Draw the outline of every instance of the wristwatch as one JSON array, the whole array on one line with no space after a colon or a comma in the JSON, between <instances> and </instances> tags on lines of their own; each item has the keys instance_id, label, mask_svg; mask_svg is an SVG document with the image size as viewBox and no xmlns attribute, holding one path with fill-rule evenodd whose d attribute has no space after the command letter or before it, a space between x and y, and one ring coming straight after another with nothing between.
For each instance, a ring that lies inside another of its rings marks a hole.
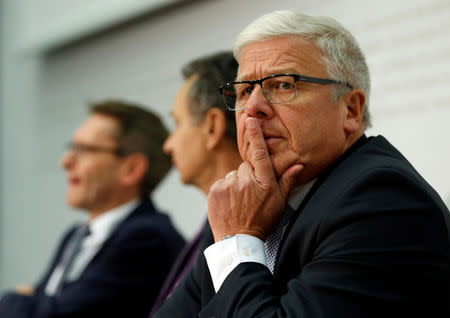
<instances>
[{"instance_id":1,"label":"wristwatch","mask_svg":"<svg viewBox=\"0 0 450 318\"><path fill-rule=\"evenodd\" d=\"M219 241L223 241L234 237L234 235L228 235L224 237Z\"/></svg>"}]
</instances>

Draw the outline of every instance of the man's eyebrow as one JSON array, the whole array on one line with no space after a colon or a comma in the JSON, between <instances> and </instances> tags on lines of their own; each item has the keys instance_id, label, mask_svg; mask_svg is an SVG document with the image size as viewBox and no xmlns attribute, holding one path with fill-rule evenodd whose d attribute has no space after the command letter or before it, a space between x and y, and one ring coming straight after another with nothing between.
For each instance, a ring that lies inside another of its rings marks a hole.
<instances>
[{"instance_id":1,"label":"man's eyebrow","mask_svg":"<svg viewBox=\"0 0 450 318\"><path fill-rule=\"evenodd\" d=\"M296 74L299 72L292 70L294 69L288 68L290 69L276 69L268 71L265 75L259 78L253 78L246 75L242 76L237 76L235 80L236 81L247 81L256 80L270 76L274 75L287 74Z\"/></svg>"}]
</instances>

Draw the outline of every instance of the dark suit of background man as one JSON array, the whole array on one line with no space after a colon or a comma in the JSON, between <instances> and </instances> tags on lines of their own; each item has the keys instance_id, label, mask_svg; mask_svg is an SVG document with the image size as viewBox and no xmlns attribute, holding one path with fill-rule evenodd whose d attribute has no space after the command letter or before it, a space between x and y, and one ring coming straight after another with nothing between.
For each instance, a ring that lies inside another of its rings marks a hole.
<instances>
[{"instance_id":1,"label":"dark suit of background man","mask_svg":"<svg viewBox=\"0 0 450 318\"><path fill-rule=\"evenodd\" d=\"M189 275L159 311L155 317L297 317L449 317L449 285L450 275L449 212L439 196L402 155L382 136L366 137L364 131L370 124L368 109L370 78L364 56L352 35L333 19L308 16L287 11L278 11L261 17L244 29L238 37L233 52L240 65L236 82L223 86L221 91L229 107L235 110L239 150L244 161L236 171L211 186L208 197L208 216L213 235L210 244Z\"/></svg>"},{"instance_id":2,"label":"dark suit of background man","mask_svg":"<svg viewBox=\"0 0 450 318\"><path fill-rule=\"evenodd\" d=\"M170 267L184 244L182 237L178 234L167 216L157 211L148 196L170 169L170 159L160 150L168 132L157 116L145 109L118 101L107 101L92 106L90 116L76 132L61 163L67 173L68 184L67 199L69 205L86 210L89 216L88 226L89 230L80 240L76 239L87 226L76 226L69 230L63 238L47 271L35 288L21 288L4 296L0 303L0 318L109 317L146 317Z\"/></svg>"},{"instance_id":3,"label":"dark suit of background man","mask_svg":"<svg viewBox=\"0 0 450 318\"><path fill-rule=\"evenodd\" d=\"M219 179L224 177L228 172L238 167L242 161L238 151L236 135L236 125L233 112L229 112L223 99L217 92L217 87L223 83L234 80L238 65L231 51L227 52L221 52L195 59L184 66L182 70L185 81L184 85L177 94L171 114L175 122L176 127L164 143L164 151L171 155L174 166L178 169L183 183L195 186L207 195L212 184ZM202 239L210 230L206 220L198 232L181 253L170 273L152 309L150 318L171 294L184 276L190 271L199 252L203 252Z\"/></svg>"}]
</instances>

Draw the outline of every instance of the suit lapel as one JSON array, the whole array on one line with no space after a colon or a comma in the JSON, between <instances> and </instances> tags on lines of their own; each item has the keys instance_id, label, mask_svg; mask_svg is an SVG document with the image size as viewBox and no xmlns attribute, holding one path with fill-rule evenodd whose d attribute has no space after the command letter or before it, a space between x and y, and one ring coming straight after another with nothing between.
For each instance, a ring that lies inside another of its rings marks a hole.
<instances>
[{"instance_id":1,"label":"suit lapel","mask_svg":"<svg viewBox=\"0 0 450 318\"><path fill-rule=\"evenodd\" d=\"M344 155L321 174L297 209L296 212L291 219L284 233L278 249L276 261L274 271L274 277L277 278L282 274L279 267L283 265L282 259L287 259L287 253L289 253L287 247L286 240L288 240L290 234L293 226L296 222L300 215L307 207L310 200L314 195L320 187L326 180L331 172L343 161L356 151L368 141L368 138L363 134L346 152Z\"/></svg>"},{"instance_id":2,"label":"suit lapel","mask_svg":"<svg viewBox=\"0 0 450 318\"><path fill-rule=\"evenodd\" d=\"M288 224L284 232L278 249L277 254L274 271L273 277L278 278L280 274L280 260L284 259L286 253L288 252L285 247L286 247L285 243L291 231L293 226L303 210L308 203L310 199L314 194L322 183L325 178L319 178L314 184L301 203L295 212Z\"/></svg>"},{"instance_id":3,"label":"suit lapel","mask_svg":"<svg viewBox=\"0 0 450 318\"><path fill-rule=\"evenodd\" d=\"M124 226L123 225L138 217L143 213L147 211L155 211L153 206L150 200L145 200L138 205L127 217L116 225L114 229L109 236L104 242L100 248L97 252L88 263L83 271L79 277L78 281L84 278L82 277L101 260L104 258L102 257L114 243L119 236L118 233L123 230Z\"/></svg>"}]
</instances>

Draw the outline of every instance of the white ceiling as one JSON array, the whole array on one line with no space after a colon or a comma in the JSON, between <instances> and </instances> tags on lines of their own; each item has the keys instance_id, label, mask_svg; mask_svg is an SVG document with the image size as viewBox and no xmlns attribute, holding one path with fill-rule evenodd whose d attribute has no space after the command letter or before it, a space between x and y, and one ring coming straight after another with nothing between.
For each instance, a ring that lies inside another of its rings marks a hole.
<instances>
[{"instance_id":1,"label":"white ceiling","mask_svg":"<svg viewBox=\"0 0 450 318\"><path fill-rule=\"evenodd\" d=\"M26 52L38 53L42 52L84 36L88 35L105 28L112 26L148 12L158 9L176 2L187 1L184 0L65 0L14 0L16 18L19 36L16 40L16 48L22 53Z\"/></svg>"}]
</instances>

